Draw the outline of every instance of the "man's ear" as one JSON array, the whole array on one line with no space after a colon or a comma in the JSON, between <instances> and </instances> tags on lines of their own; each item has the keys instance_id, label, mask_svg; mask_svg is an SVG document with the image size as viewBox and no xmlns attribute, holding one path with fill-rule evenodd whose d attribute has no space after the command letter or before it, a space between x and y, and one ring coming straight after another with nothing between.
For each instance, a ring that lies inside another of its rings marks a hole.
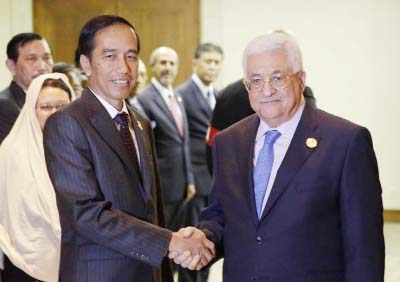
<instances>
[{"instance_id":1,"label":"man's ear","mask_svg":"<svg viewBox=\"0 0 400 282\"><path fill-rule=\"evenodd\" d=\"M10 72L11 72L12 76L15 76L15 70L16 64L13 60L9 59L6 60L6 65Z\"/></svg>"},{"instance_id":2,"label":"man's ear","mask_svg":"<svg viewBox=\"0 0 400 282\"><path fill-rule=\"evenodd\" d=\"M304 91L306 84L305 85L306 79L306 72L304 71L303 70L300 77L301 83L301 87L303 92Z\"/></svg>"},{"instance_id":3,"label":"man's ear","mask_svg":"<svg viewBox=\"0 0 400 282\"><path fill-rule=\"evenodd\" d=\"M80 63L82 67L82 68L87 76L90 77L91 73L92 72L90 59L85 55L80 55Z\"/></svg>"}]
</instances>

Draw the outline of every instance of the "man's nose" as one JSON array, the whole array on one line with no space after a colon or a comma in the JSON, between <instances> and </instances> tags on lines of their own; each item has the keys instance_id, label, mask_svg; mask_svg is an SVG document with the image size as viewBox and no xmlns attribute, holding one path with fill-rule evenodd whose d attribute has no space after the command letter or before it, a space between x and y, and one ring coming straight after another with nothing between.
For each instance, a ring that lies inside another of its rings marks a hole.
<instances>
[{"instance_id":1,"label":"man's nose","mask_svg":"<svg viewBox=\"0 0 400 282\"><path fill-rule=\"evenodd\" d=\"M268 81L266 81L262 90L262 94L265 96L269 97L274 95L277 91L276 89L272 87Z\"/></svg>"},{"instance_id":2,"label":"man's nose","mask_svg":"<svg viewBox=\"0 0 400 282\"><path fill-rule=\"evenodd\" d=\"M130 69L129 65L126 59L125 58L121 58L119 61L118 70L120 73L128 73Z\"/></svg>"}]
</instances>

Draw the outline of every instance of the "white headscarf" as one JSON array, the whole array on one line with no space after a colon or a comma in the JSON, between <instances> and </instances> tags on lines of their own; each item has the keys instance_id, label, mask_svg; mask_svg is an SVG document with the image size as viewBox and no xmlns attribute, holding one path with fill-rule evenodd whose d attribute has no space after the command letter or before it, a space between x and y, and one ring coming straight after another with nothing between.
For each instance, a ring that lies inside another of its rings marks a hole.
<instances>
[{"instance_id":1,"label":"white headscarf","mask_svg":"<svg viewBox=\"0 0 400 282\"><path fill-rule=\"evenodd\" d=\"M43 136L36 114L36 102L45 79L60 79L64 81L71 91L73 98L74 93L65 74L52 73L39 76L32 81L27 91L26 102L9 134L4 140L0 147L0 256L5 253L13 264L34 278L44 281L58 281L58 275L60 252L61 230L54 189L48 174L44 155Z\"/></svg>"}]
</instances>

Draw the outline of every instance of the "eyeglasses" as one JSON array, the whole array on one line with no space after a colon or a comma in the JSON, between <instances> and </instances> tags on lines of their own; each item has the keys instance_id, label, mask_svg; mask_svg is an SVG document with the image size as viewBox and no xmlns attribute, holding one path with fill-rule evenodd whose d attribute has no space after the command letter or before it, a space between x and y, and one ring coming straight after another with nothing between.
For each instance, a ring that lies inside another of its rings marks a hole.
<instances>
[{"instance_id":1,"label":"eyeglasses","mask_svg":"<svg viewBox=\"0 0 400 282\"><path fill-rule=\"evenodd\" d=\"M248 92L249 91L259 91L263 90L266 82L268 82L271 88L276 89L282 89L288 86L290 78L293 76L299 75L303 72L301 71L298 72L293 74L286 75L278 74L274 74L269 77L269 80L265 80L264 78L253 78L249 80L244 78L243 82Z\"/></svg>"},{"instance_id":2,"label":"eyeglasses","mask_svg":"<svg viewBox=\"0 0 400 282\"><path fill-rule=\"evenodd\" d=\"M45 104L44 104L37 106L41 111L45 112L49 112L53 111L54 108L57 111L64 106L66 105L64 104L51 105Z\"/></svg>"}]
</instances>

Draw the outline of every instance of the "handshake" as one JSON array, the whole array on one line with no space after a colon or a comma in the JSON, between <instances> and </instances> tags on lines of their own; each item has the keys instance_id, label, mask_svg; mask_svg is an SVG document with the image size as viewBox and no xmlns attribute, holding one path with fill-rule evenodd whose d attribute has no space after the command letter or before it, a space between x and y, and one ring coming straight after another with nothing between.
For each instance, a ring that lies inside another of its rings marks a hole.
<instances>
[{"instance_id":1,"label":"handshake","mask_svg":"<svg viewBox=\"0 0 400 282\"><path fill-rule=\"evenodd\" d=\"M177 264L184 268L187 268L191 270L199 270L208 264L215 256L215 248L214 243L208 240L205 235L202 231L194 227L188 227L182 228L179 231L172 234L172 238L169 245L168 253L168 257L174 261Z\"/></svg>"}]
</instances>

